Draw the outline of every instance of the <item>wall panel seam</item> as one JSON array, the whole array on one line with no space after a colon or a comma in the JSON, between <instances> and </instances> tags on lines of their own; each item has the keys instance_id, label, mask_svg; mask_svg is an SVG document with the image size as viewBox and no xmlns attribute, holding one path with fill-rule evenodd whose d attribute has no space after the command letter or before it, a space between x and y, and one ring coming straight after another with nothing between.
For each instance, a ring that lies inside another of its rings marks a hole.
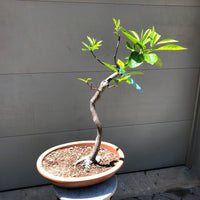
<instances>
[{"instance_id":1,"label":"wall panel seam","mask_svg":"<svg viewBox=\"0 0 200 200\"><path fill-rule=\"evenodd\" d=\"M147 1L135 0L130 0L124 1L122 0L117 2L113 0L16 0L19 1L30 1L41 2L45 2L64 3L75 3L94 4L104 4L121 5L129 5L154 6L166 6L183 7L198 7L200 6L200 2L196 1L198 0L188 1L181 1L183 2L177 1L179 2L173 1L168 1L170 2L163 1L159 1L151 0Z\"/></svg>"},{"instance_id":2,"label":"wall panel seam","mask_svg":"<svg viewBox=\"0 0 200 200\"><path fill-rule=\"evenodd\" d=\"M43 75L48 74L68 74L75 73L73 74L84 73L101 73L110 72L112 71L102 70L91 71L89 70L87 71L71 71L67 72L63 71L59 72L40 72L24 73L0 73L0 76L4 76L19 75L40 75L45 74ZM188 67L186 68L182 67L184 68L180 68L176 67L178 68L153 68L155 69L149 68L151 69L143 68L145 69L140 68L141 71L159 71L176 70L199 70L200 68L200 67L192 67L188 68Z\"/></svg>"},{"instance_id":3,"label":"wall panel seam","mask_svg":"<svg viewBox=\"0 0 200 200\"><path fill-rule=\"evenodd\" d=\"M13 136L6 136L0 137L0 141L2 139L11 138L22 137L35 136L57 134L61 133L65 134L69 133L73 134L73 132L78 132L90 130L94 130L94 133L96 129L94 128L88 128L86 129L69 130L68 129L66 130L63 129L63 130L43 132L38 132L34 133L17 135ZM143 123L133 124L129 124L118 126L103 126L103 129L115 128L132 127L137 126L154 125L160 124L181 123L185 122L187 123L192 122L192 119L185 119L181 120L171 121L159 122L155 122Z\"/></svg>"}]
</instances>

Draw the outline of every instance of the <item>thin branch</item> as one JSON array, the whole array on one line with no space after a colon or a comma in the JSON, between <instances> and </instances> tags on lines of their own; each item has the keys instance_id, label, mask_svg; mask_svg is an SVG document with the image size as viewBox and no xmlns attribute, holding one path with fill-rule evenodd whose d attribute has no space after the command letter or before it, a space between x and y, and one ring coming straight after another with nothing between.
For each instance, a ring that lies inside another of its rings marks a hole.
<instances>
[{"instance_id":1,"label":"thin branch","mask_svg":"<svg viewBox=\"0 0 200 200\"><path fill-rule=\"evenodd\" d=\"M88 86L89 86L91 90L96 90L97 92L98 88L94 88L92 84L93 83L86 82Z\"/></svg>"},{"instance_id":2,"label":"thin branch","mask_svg":"<svg viewBox=\"0 0 200 200\"><path fill-rule=\"evenodd\" d=\"M116 72L110 75L110 76L105 79L105 81L110 82L111 81L118 76L119 76L119 73Z\"/></svg>"},{"instance_id":3,"label":"thin branch","mask_svg":"<svg viewBox=\"0 0 200 200\"><path fill-rule=\"evenodd\" d=\"M115 52L114 57L114 61L116 68L120 69L120 68L117 63L117 56L120 43L120 38L121 40L120 34L118 34L118 38Z\"/></svg>"},{"instance_id":4,"label":"thin branch","mask_svg":"<svg viewBox=\"0 0 200 200\"><path fill-rule=\"evenodd\" d=\"M114 87L117 87L118 85L119 84L115 84L107 87L109 88L107 89L110 89Z\"/></svg>"},{"instance_id":5,"label":"thin branch","mask_svg":"<svg viewBox=\"0 0 200 200\"><path fill-rule=\"evenodd\" d=\"M101 64L105 66L107 66L102 62L104 61L102 61L97 57L93 51L90 51L94 58ZM115 56L115 60L116 60L116 58L119 46L120 40L120 36L119 39L117 43L116 52L114 58ZM115 65L114 66L118 71L120 69L119 64L118 66L117 61L115 61Z\"/></svg>"},{"instance_id":6,"label":"thin branch","mask_svg":"<svg viewBox=\"0 0 200 200\"><path fill-rule=\"evenodd\" d=\"M95 59L101 64L105 66L103 62L95 55L93 51L90 51Z\"/></svg>"}]
</instances>

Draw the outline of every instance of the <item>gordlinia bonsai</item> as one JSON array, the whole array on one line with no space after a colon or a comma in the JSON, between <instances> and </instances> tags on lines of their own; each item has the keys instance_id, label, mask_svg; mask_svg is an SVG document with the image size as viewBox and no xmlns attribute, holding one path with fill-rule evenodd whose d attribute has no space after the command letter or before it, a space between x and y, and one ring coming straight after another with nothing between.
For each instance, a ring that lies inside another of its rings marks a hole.
<instances>
[{"instance_id":1,"label":"gordlinia bonsai","mask_svg":"<svg viewBox=\"0 0 200 200\"><path fill-rule=\"evenodd\" d=\"M97 134L95 144L92 151L90 155L83 157L75 163L75 165L81 163L88 169L92 163L99 162L100 160L97 155L100 148L101 143L102 139L102 126L96 111L95 106L96 102L99 100L105 89L110 88L116 87L120 82L124 81L133 86L140 92L142 92L142 88L132 79L131 75L144 74L134 69L138 67L145 62L152 65L162 66L162 62L155 52L159 51L168 50L183 50L187 48L176 45L168 43L175 43L179 41L172 39L166 39L160 40L161 36L156 32L154 27L145 31L142 30L140 35L134 31L131 30L129 31L122 27L119 20L113 19L115 30L114 34L117 36L117 41L116 48L114 53L114 57L113 64L106 63L98 58L94 52L96 49L97 51L102 44L102 41L98 41L95 39L88 36L87 37L89 44L82 42L84 46L83 51L89 51L92 55L99 63L105 67L109 68L113 72L108 77L101 81L98 88L94 88L91 81L91 78L84 79L80 78L79 79L87 84L91 89L96 91L94 95L90 100L90 109L95 126L96 124ZM120 42L121 36L120 34L124 35L128 40L125 45L129 51L129 55L124 59L127 61L123 61L117 58Z\"/></svg>"}]
</instances>

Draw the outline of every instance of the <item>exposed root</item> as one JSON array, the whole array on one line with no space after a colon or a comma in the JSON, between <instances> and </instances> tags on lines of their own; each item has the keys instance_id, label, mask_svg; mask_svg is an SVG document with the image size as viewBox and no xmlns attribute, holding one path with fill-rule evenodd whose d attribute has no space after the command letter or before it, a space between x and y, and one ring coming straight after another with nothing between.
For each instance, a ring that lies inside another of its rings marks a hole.
<instances>
[{"instance_id":1,"label":"exposed root","mask_svg":"<svg viewBox=\"0 0 200 200\"><path fill-rule=\"evenodd\" d=\"M99 156L97 156L95 161L92 161L89 156L85 156L76 161L73 165L77 165L81 163L82 167L83 166L88 170L89 170L91 165L95 163L98 163L103 159Z\"/></svg>"},{"instance_id":2,"label":"exposed root","mask_svg":"<svg viewBox=\"0 0 200 200\"><path fill-rule=\"evenodd\" d=\"M89 156L85 156L75 162L73 165L77 165L81 163L82 163L82 167L83 166L87 169L89 170L90 169L90 165L94 163L92 162L94 161L90 160Z\"/></svg>"}]
</instances>

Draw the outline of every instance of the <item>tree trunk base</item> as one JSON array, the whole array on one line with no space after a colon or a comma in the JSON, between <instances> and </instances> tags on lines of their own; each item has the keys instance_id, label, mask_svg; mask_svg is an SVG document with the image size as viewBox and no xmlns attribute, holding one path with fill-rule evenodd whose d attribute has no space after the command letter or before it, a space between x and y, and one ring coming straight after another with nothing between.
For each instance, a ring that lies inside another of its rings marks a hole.
<instances>
[{"instance_id":1,"label":"tree trunk base","mask_svg":"<svg viewBox=\"0 0 200 200\"><path fill-rule=\"evenodd\" d=\"M85 168L89 170L91 165L94 164L98 164L102 159L99 155L98 157L97 155L95 160L91 160L90 155L86 156L85 156L76 161L73 165L77 165L80 164L85 167Z\"/></svg>"}]
</instances>

